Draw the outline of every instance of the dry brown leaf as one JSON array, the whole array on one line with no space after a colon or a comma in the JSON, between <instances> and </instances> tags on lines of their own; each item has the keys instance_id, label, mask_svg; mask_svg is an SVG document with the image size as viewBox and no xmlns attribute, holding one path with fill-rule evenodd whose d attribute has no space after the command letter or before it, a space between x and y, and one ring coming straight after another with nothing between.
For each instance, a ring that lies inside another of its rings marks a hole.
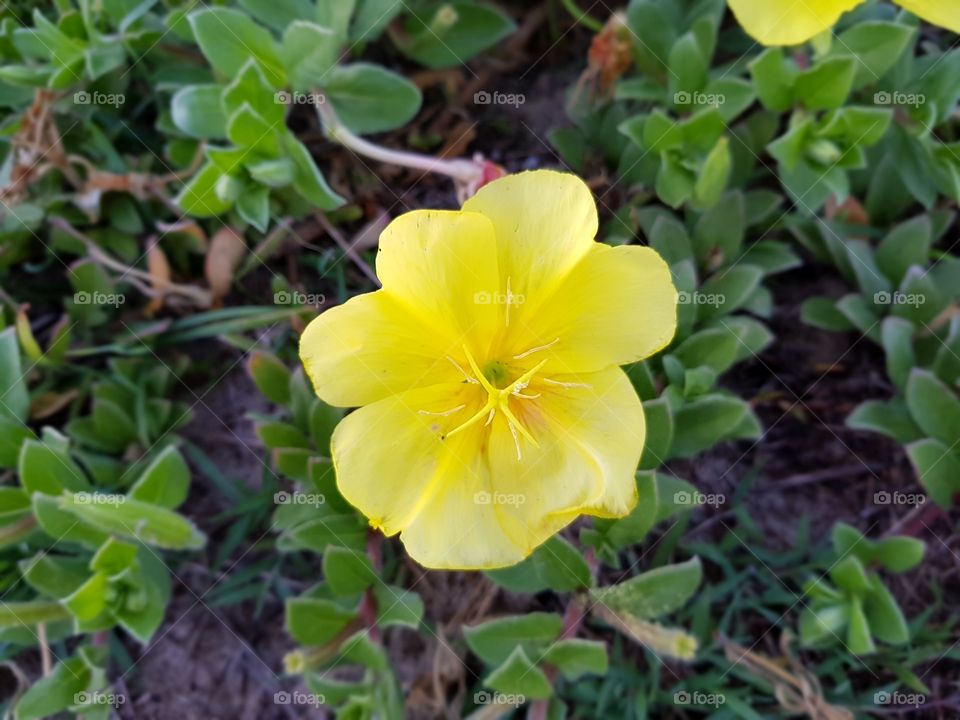
<instances>
[{"instance_id":1,"label":"dry brown leaf","mask_svg":"<svg viewBox=\"0 0 960 720\"><path fill-rule=\"evenodd\" d=\"M246 256L248 249L242 236L231 227L224 227L212 236L205 262L205 274L211 293L214 306L218 305L220 300L229 293L234 279L236 270L242 260Z\"/></svg>"},{"instance_id":2,"label":"dry brown leaf","mask_svg":"<svg viewBox=\"0 0 960 720\"><path fill-rule=\"evenodd\" d=\"M148 272L151 279L151 284L155 294L145 310L145 314L152 317L163 305L165 296L171 280L171 269L169 263L158 242L154 242L149 246L147 257Z\"/></svg>"},{"instance_id":3,"label":"dry brown leaf","mask_svg":"<svg viewBox=\"0 0 960 720\"><path fill-rule=\"evenodd\" d=\"M31 420L39 420L48 418L56 414L68 405L79 396L79 392L76 388L63 393L47 392L42 394L34 398L31 404L29 416Z\"/></svg>"}]
</instances>

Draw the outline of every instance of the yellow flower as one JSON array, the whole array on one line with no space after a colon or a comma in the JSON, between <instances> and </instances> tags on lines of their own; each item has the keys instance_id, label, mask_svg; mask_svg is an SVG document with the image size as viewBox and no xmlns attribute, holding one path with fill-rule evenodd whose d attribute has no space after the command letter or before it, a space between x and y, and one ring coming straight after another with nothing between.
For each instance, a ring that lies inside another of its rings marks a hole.
<instances>
[{"instance_id":1,"label":"yellow flower","mask_svg":"<svg viewBox=\"0 0 960 720\"><path fill-rule=\"evenodd\" d=\"M299 352L319 398L336 406L362 406L338 424L331 443L339 491L389 537L399 532L408 553L425 567L483 569L514 565L580 514L620 518L638 502L634 475L644 443L645 425L641 403L620 365L642 360L666 346L675 333L677 296L668 267L654 250L637 246L612 247L594 242L598 220L591 192L578 178L550 170L506 176L484 187L458 211L413 211L394 220L381 236L376 270L384 288L355 298L316 317L303 334Z\"/></svg>"},{"instance_id":2,"label":"yellow flower","mask_svg":"<svg viewBox=\"0 0 960 720\"><path fill-rule=\"evenodd\" d=\"M729 0L729 6L745 31L762 44L774 46L799 44L832 27L844 13L862 4L866 0ZM901 7L929 22L960 33L960 2L956 0L895 0Z\"/></svg>"}]
</instances>

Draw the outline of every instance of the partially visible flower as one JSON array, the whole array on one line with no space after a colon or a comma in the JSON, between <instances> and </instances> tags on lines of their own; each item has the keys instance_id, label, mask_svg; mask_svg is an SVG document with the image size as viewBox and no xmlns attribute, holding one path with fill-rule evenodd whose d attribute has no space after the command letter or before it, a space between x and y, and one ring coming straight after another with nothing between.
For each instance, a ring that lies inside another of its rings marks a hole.
<instances>
[{"instance_id":1,"label":"partially visible flower","mask_svg":"<svg viewBox=\"0 0 960 720\"><path fill-rule=\"evenodd\" d=\"M771 46L795 45L807 41L836 24L841 15L861 5L866 0L728 0L728 4L744 30L760 43ZM897 4L928 22L960 33L960 2L956 0L896 0Z\"/></svg>"},{"instance_id":2,"label":"partially visible flower","mask_svg":"<svg viewBox=\"0 0 960 720\"><path fill-rule=\"evenodd\" d=\"M546 170L507 176L485 186L458 211L413 211L394 220L381 236L376 269L384 287L324 312L308 326L301 340L300 354L319 397L336 406L362 406L338 424L331 443L339 491L388 536L398 533L410 555L425 566L440 568L494 568L515 564L580 514L619 518L630 512L638 501L634 475L645 440L645 422L641 403L620 365L643 360L669 343L675 333L677 296L667 264L649 247L612 247L594 242L598 219L591 191L577 177Z\"/></svg>"}]
</instances>

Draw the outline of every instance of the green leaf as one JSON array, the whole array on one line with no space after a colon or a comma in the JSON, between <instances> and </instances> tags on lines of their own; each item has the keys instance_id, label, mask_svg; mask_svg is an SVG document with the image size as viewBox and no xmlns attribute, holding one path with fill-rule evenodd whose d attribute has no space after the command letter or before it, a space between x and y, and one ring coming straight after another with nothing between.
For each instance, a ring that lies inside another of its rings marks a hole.
<instances>
[{"instance_id":1,"label":"green leaf","mask_svg":"<svg viewBox=\"0 0 960 720\"><path fill-rule=\"evenodd\" d=\"M902 444L908 443L922 438L923 434L914 421L903 399L893 399L887 402L881 401L867 401L858 406L848 417L846 421L847 426L854 429L880 433L892 438Z\"/></svg>"},{"instance_id":2,"label":"green leaf","mask_svg":"<svg viewBox=\"0 0 960 720\"><path fill-rule=\"evenodd\" d=\"M281 32L294 22L310 18L316 13L315 4L309 0L239 0L239 4L245 9L258 21L268 26L277 32Z\"/></svg>"},{"instance_id":3,"label":"green leaf","mask_svg":"<svg viewBox=\"0 0 960 720\"><path fill-rule=\"evenodd\" d=\"M294 597L286 600L286 629L290 636L301 645L310 646L322 645L328 642L348 626L350 622L356 618L356 612L331 601L313 597Z\"/></svg>"},{"instance_id":4,"label":"green leaf","mask_svg":"<svg viewBox=\"0 0 960 720\"><path fill-rule=\"evenodd\" d=\"M18 472L21 484L28 494L39 493L50 495L58 495L65 489L73 491L88 490L90 486L82 469L72 460L68 454L38 440L27 440L22 444L18 464Z\"/></svg>"},{"instance_id":5,"label":"green leaf","mask_svg":"<svg viewBox=\"0 0 960 720\"><path fill-rule=\"evenodd\" d=\"M244 103L239 109L230 116L227 127L227 135L231 142L237 146L247 149L254 156L259 157L266 156L274 158L279 156L281 151L280 138L283 127L279 122L269 122L252 108L249 103Z\"/></svg>"},{"instance_id":6,"label":"green leaf","mask_svg":"<svg viewBox=\"0 0 960 720\"><path fill-rule=\"evenodd\" d=\"M283 135L283 143L286 155L295 165L294 189L306 200L321 210L328 211L336 209L345 203L345 199L331 189L305 146L291 135Z\"/></svg>"},{"instance_id":7,"label":"green leaf","mask_svg":"<svg viewBox=\"0 0 960 720\"><path fill-rule=\"evenodd\" d=\"M893 536L877 541L873 554L875 560L892 572L905 572L919 565L923 559L927 545L921 540L907 536Z\"/></svg>"},{"instance_id":8,"label":"green leaf","mask_svg":"<svg viewBox=\"0 0 960 720\"><path fill-rule=\"evenodd\" d=\"M643 620L652 620L675 611L682 607L695 593L702 579L702 566L698 557L683 563L665 566L641 574L615 585L592 590L591 594L596 601L606 606L616 613L624 613Z\"/></svg>"},{"instance_id":9,"label":"green leaf","mask_svg":"<svg viewBox=\"0 0 960 720\"><path fill-rule=\"evenodd\" d=\"M831 568L830 573L831 580L841 589L854 593L861 593L869 588L870 582L863 564L857 556L848 555L840 560Z\"/></svg>"},{"instance_id":10,"label":"green leaf","mask_svg":"<svg viewBox=\"0 0 960 720\"><path fill-rule=\"evenodd\" d=\"M572 680L576 680L585 675L606 675L609 663L605 642L573 638L559 641L550 647L544 657L544 661L559 669L565 678Z\"/></svg>"},{"instance_id":11,"label":"green leaf","mask_svg":"<svg viewBox=\"0 0 960 720\"><path fill-rule=\"evenodd\" d=\"M794 65L787 62L781 48L767 48L754 60L750 63L749 67L760 102L769 110L776 112L785 112L791 109L793 105L793 87L795 82L797 71Z\"/></svg>"},{"instance_id":12,"label":"green leaf","mask_svg":"<svg viewBox=\"0 0 960 720\"><path fill-rule=\"evenodd\" d=\"M35 433L19 419L15 419L0 413L0 468L13 468L17 465L21 447L26 440L36 439Z\"/></svg>"},{"instance_id":13,"label":"green leaf","mask_svg":"<svg viewBox=\"0 0 960 720\"><path fill-rule=\"evenodd\" d=\"M423 601L417 593L397 586L387 585L379 581L374 587L374 595L377 606L377 623L382 627L398 625L415 629L418 628L424 613L424 606Z\"/></svg>"},{"instance_id":14,"label":"green leaf","mask_svg":"<svg viewBox=\"0 0 960 720\"><path fill-rule=\"evenodd\" d=\"M37 720L54 716L76 703L76 695L88 689L91 677L91 670L80 656L76 656L58 663L50 675L43 677L31 686L17 702L14 712L14 720Z\"/></svg>"},{"instance_id":15,"label":"green leaf","mask_svg":"<svg viewBox=\"0 0 960 720\"><path fill-rule=\"evenodd\" d=\"M671 452L672 457L687 458L709 449L719 442L732 437L731 433L737 430L746 419L753 417L753 413L745 402L738 398L721 395L707 395L685 404L674 412L674 440Z\"/></svg>"},{"instance_id":16,"label":"green leaf","mask_svg":"<svg viewBox=\"0 0 960 720\"><path fill-rule=\"evenodd\" d=\"M417 87L401 75L369 63L355 63L347 66L338 66L328 74L322 85L326 99L333 107L340 121L352 131L361 134L380 132L396 128L411 120L420 109L421 95Z\"/></svg>"},{"instance_id":17,"label":"green leaf","mask_svg":"<svg viewBox=\"0 0 960 720\"><path fill-rule=\"evenodd\" d=\"M555 535L534 551L527 559L511 567L487 572L488 577L497 584L513 592L534 593L549 589L558 592L568 592L591 586L590 570L580 551L571 545L559 535Z\"/></svg>"},{"instance_id":18,"label":"green leaf","mask_svg":"<svg viewBox=\"0 0 960 720\"><path fill-rule=\"evenodd\" d=\"M646 422L646 434L644 447L640 465L640 470L654 470L662 465L669 456L673 442L674 426L672 410L668 401L664 397L655 400L645 401L643 405Z\"/></svg>"},{"instance_id":19,"label":"green leaf","mask_svg":"<svg viewBox=\"0 0 960 720\"><path fill-rule=\"evenodd\" d=\"M524 615L503 617L474 626L463 626L464 637L471 650L484 662L491 665L499 665L505 662L517 646L523 647L531 656L538 657L559 637L563 627L562 618L557 614L538 612L532 612Z\"/></svg>"},{"instance_id":20,"label":"green leaf","mask_svg":"<svg viewBox=\"0 0 960 720\"><path fill-rule=\"evenodd\" d=\"M664 152L661 156L661 164L656 180L655 188L658 196L664 203L674 208L678 208L689 199L693 193L696 182L696 177L693 172L684 166L672 153Z\"/></svg>"},{"instance_id":21,"label":"green leaf","mask_svg":"<svg viewBox=\"0 0 960 720\"><path fill-rule=\"evenodd\" d=\"M269 32L238 10L214 6L191 13L188 18L199 46L213 68L226 77L234 77L251 56L256 59L269 83L276 88L283 87L286 79L282 63L278 55L274 41Z\"/></svg>"},{"instance_id":22,"label":"green leaf","mask_svg":"<svg viewBox=\"0 0 960 720\"><path fill-rule=\"evenodd\" d=\"M140 540L148 544L170 549L197 549L205 544L206 538L190 520L166 508L118 495L65 492L59 499L61 507L92 527L111 533Z\"/></svg>"},{"instance_id":23,"label":"green leaf","mask_svg":"<svg viewBox=\"0 0 960 720\"><path fill-rule=\"evenodd\" d=\"M139 546L111 537L99 548L90 562L90 569L96 572L101 572L110 577L115 577L132 567L136 561Z\"/></svg>"},{"instance_id":24,"label":"green leaf","mask_svg":"<svg viewBox=\"0 0 960 720\"><path fill-rule=\"evenodd\" d=\"M872 634L884 642L895 645L901 645L907 643L910 637L909 628L901 610L890 592L878 577L874 576L874 582L869 594L865 598L865 613Z\"/></svg>"},{"instance_id":25,"label":"green leaf","mask_svg":"<svg viewBox=\"0 0 960 720\"><path fill-rule=\"evenodd\" d=\"M851 55L857 60L853 89L857 89L873 84L883 77L896 63L914 36L916 30L908 25L892 22L865 22L861 21L838 36L833 49L838 54Z\"/></svg>"},{"instance_id":26,"label":"green leaf","mask_svg":"<svg viewBox=\"0 0 960 720\"><path fill-rule=\"evenodd\" d=\"M322 564L324 577L328 585L336 595L351 595L359 593L369 587L377 580L377 576L368 557L343 547L330 546L324 554Z\"/></svg>"},{"instance_id":27,"label":"green leaf","mask_svg":"<svg viewBox=\"0 0 960 720\"><path fill-rule=\"evenodd\" d=\"M106 610L107 576L102 573L96 573L71 595L63 599L64 606L81 622L93 620Z\"/></svg>"},{"instance_id":28,"label":"green leaf","mask_svg":"<svg viewBox=\"0 0 960 720\"><path fill-rule=\"evenodd\" d=\"M398 49L413 60L430 68L446 68L461 66L474 56L495 45L514 31L516 26L510 16L494 6L463 0L425 6L434 12L432 17L417 14L417 10L412 10L403 34L396 34L393 39Z\"/></svg>"},{"instance_id":29,"label":"green leaf","mask_svg":"<svg viewBox=\"0 0 960 720\"><path fill-rule=\"evenodd\" d=\"M881 334L882 342L886 355L886 362L887 374L896 387L901 390L905 388L911 371L916 363L916 359L913 346L913 337L916 329L910 321L891 316L884 319L881 325Z\"/></svg>"},{"instance_id":30,"label":"green leaf","mask_svg":"<svg viewBox=\"0 0 960 720\"><path fill-rule=\"evenodd\" d=\"M53 539L63 543L76 543L93 550L101 546L108 537L107 533L99 529L77 521L74 515L60 508L57 498L37 492L32 498L33 511L42 530Z\"/></svg>"},{"instance_id":31,"label":"green leaf","mask_svg":"<svg viewBox=\"0 0 960 720\"><path fill-rule=\"evenodd\" d=\"M693 194L696 207L703 208L710 208L717 204L727 186L732 166L732 157L729 145L729 138L721 137L710 151L701 167L694 186Z\"/></svg>"},{"instance_id":32,"label":"green leaf","mask_svg":"<svg viewBox=\"0 0 960 720\"><path fill-rule=\"evenodd\" d=\"M15 328L11 326L0 332L0 401L0 416L7 416L20 421L25 421L28 415L30 402L25 378L21 364L19 348Z\"/></svg>"},{"instance_id":33,"label":"green leaf","mask_svg":"<svg viewBox=\"0 0 960 720\"><path fill-rule=\"evenodd\" d=\"M699 366L708 366L718 374L722 374L733 365L737 352L739 344L738 336L733 332L720 328L707 328L692 335L672 351L672 355L682 362L686 368L695 368Z\"/></svg>"},{"instance_id":34,"label":"green leaf","mask_svg":"<svg viewBox=\"0 0 960 720\"><path fill-rule=\"evenodd\" d=\"M669 76L669 91L674 97L674 102L681 105L686 96L702 89L706 83L709 64L709 58L705 56L696 37L692 32L688 32L677 40L673 45L670 51L668 60Z\"/></svg>"},{"instance_id":35,"label":"green leaf","mask_svg":"<svg viewBox=\"0 0 960 720\"><path fill-rule=\"evenodd\" d=\"M917 475L919 482L934 501L943 508L952 508L955 495L960 492L960 457L953 453L949 446L932 439L924 439L908 445L906 450Z\"/></svg>"},{"instance_id":36,"label":"green leaf","mask_svg":"<svg viewBox=\"0 0 960 720\"><path fill-rule=\"evenodd\" d=\"M857 68L857 60L850 55L821 59L813 67L798 74L795 83L795 97L811 110L828 110L840 107L847 99L851 91Z\"/></svg>"},{"instance_id":37,"label":"green leaf","mask_svg":"<svg viewBox=\"0 0 960 720\"><path fill-rule=\"evenodd\" d=\"M25 582L39 593L51 598L61 599L72 594L87 581L90 574L86 562L80 559L55 555L48 553L19 561L18 566Z\"/></svg>"},{"instance_id":38,"label":"green leaf","mask_svg":"<svg viewBox=\"0 0 960 720\"><path fill-rule=\"evenodd\" d=\"M223 171L212 162L208 162L196 173L192 177L179 193L175 200L176 204L187 214L198 218L218 216L230 208L231 203L221 199L216 190L217 183L225 176Z\"/></svg>"},{"instance_id":39,"label":"green leaf","mask_svg":"<svg viewBox=\"0 0 960 720\"><path fill-rule=\"evenodd\" d=\"M486 685L506 695L518 695L528 699L535 700L548 698L552 693L552 686L543 671L536 667L527 655L522 646L516 646L508 657L484 681Z\"/></svg>"},{"instance_id":40,"label":"green leaf","mask_svg":"<svg viewBox=\"0 0 960 720\"><path fill-rule=\"evenodd\" d=\"M225 139L227 121L222 109L220 100L223 89L220 85L188 85L178 90L171 98L171 118L177 128L191 137L202 139Z\"/></svg>"},{"instance_id":41,"label":"green leaf","mask_svg":"<svg viewBox=\"0 0 960 720\"><path fill-rule=\"evenodd\" d=\"M804 301L801 306L801 320L806 324L818 328L835 332L846 332L854 329L854 325L849 321L845 315L838 310L836 300L828 297L812 297Z\"/></svg>"},{"instance_id":42,"label":"green leaf","mask_svg":"<svg viewBox=\"0 0 960 720\"><path fill-rule=\"evenodd\" d=\"M288 25L283 32L281 54L289 79L289 83L294 91L309 92L319 84L324 83L326 76L335 65L340 48L341 41L331 29L306 20L299 20Z\"/></svg>"},{"instance_id":43,"label":"green leaf","mask_svg":"<svg viewBox=\"0 0 960 720\"><path fill-rule=\"evenodd\" d=\"M270 187L258 187L252 189L248 187L237 199L235 206L237 211L241 218L262 233L265 233L269 225L270 217Z\"/></svg>"},{"instance_id":44,"label":"green leaf","mask_svg":"<svg viewBox=\"0 0 960 720\"><path fill-rule=\"evenodd\" d=\"M257 388L269 401L279 405L285 405L289 403L291 398L290 393L291 372L276 356L264 351L255 351L248 356L247 369Z\"/></svg>"},{"instance_id":45,"label":"green leaf","mask_svg":"<svg viewBox=\"0 0 960 720\"><path fill-rule=\"evenodd\" d=\"M914 367L908 380L905 394L907 405L913 418L926 435L951 446L960 438L960 400L955 392L946 386L929 371Z\"/></svg>"},{"instance_id":46,"label":"green leaf","mask_svg":"<svg viewBox=\"0 0 960 720\"><path fill-rule=\"evenodd\" d=\"M763 278L763 272L760 268L748 265L738 264L728 269L719 271L704 282L699 291L699 296L716 299L715 303L703 303L698 305L698 317L702 320L707 320L716 317L730 314L744 305L760 284Z\"/></svg>"},{"instance_id":47,"label":"green leaf","mask_svg":"<svg viewBox=\"0 0 960 720\"><path fill-rule=\"evenodd\" d=\"M161 506L172 510L178 507L186 500L190 483L190 471L183 457L178 449L171 445L158 454L140 476L131 489L129 495L133 499Z\"/></svg>"},{"instance_id":48,"label":"green leaf","mask_svg":"<svg viewBox=\"0 0 960 720\"><path fill-rule=\"evenodd\" d=\"M871 635L869 623L865 614L859 597L853 596L849 602L848 609L849 615L848 624L847 644L849 651L856 655L866 655L875 652L876 648Z\"/></svg>"},{"instance_id":49,"label":"green leaf","mask_svg":"<svg viewBox=\"0 0 960 720\"><path fill-rule=\"evenodd\" d=\"M896 226L893 230L886 235L877 248L876 259L879 267L895 286L899 286L910 267L914 265L924 267L928 264L930 250L933 239L932 225L928 215L920 215Z\"/></svg>"},{"instance_id":50,"label":"green leaf","mask_svg":"<svg viewBox=\"0 0 960 720\"><path fill-rule=\"evenodd\" d=\"M268 125L274 126L279 130L283 128L287 109L285 101L289 99L286 93L276 91L267 81L255 60L249 59L229 84L222 91L220 97L221 112L224 116L224 137L226 137L227 119L245 105L249 106L258 115L265 120ZM246 152L242 152L240 157L233 160L222 169L227 172L231 172L233 167L239 164ZM211 152L221 152L228 149L208 148L208 157Z\"/></svg>"}]
</instances>

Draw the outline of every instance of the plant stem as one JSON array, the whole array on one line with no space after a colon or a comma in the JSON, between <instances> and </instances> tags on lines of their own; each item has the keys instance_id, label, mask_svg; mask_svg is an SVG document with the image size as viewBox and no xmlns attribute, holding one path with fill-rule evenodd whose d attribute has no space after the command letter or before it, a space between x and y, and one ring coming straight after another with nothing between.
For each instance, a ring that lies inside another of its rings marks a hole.
<instances>
[{"instance_id":1,"label":"plant stem","mask_svg":"<svg viewBox=\"0 0 960 720\"><path fill-rule=\"evenodd\" d=\"M599 32L603 30L603 23L589 15L587 12L583 11L576 5L575 0L561 0L561 3L578 24L580 24L594 32Z\"/></svg>"},{"instance_id":2,"label":"plant stem","mask_svg":"<svg viewBox=\"0 0 960 720\"><path fill-rule=\"evenodd\" d=\"M408 151L390 149L371 142L355 134L342 123L329 103L325 101L316 103L316 110L327 136L357 154L382 162L445 175L462 184L478 183L482 178L482 168L480 164L470 160L458 159L445 159Z\"/></svg>"}]
</instances>

